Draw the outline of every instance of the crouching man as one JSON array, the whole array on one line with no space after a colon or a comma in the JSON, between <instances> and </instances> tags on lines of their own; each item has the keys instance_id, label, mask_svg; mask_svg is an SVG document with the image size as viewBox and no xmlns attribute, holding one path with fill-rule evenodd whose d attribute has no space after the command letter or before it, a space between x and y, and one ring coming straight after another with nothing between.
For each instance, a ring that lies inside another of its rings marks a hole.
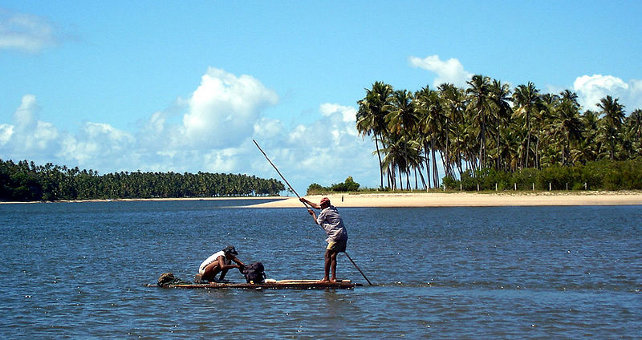
<instances>
[{"instance_id":1,"label":"crouching man","mask_svg":"<svg viewBox=\"0 0 642 340\"><path fill-rule=\"evenodd\" d=\"M234 268L238 268L241 273L245 266L245 264L239 260L236 256L238 253L233 246L229 246L212 255L202 262L199 268L199 274L196 275L196 281L223 282L229 269ZM216 277L220 272L220 277ZM231 263L235 261L235 265Z\"/></svg>"}]
</instances>

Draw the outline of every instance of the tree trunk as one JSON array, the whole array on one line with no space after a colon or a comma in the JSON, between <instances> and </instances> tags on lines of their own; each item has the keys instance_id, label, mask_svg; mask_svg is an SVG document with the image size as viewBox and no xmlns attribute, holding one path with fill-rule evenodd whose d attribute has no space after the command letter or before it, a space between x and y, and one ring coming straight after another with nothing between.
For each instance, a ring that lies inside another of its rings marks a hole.
<instances>
[{"instance_id":1,"label":"tree trunk","mask_svg":"<svg viewBox=\"0 0 642 340\"><path fill-rule=\"evenodd\" d=\"M383 165L380 152L378 145L378 140L375 134L375 142L377 154L378 155L380 174L380 188L382 189L384 188L383 183Z\"/></svg>"},{"instance_id":2,"label":"tree trunk","mask_svg":"<svg viewBox=\"0 0 642 340\"><path fill-rule=\"evenodd\" d=\"M426 156L426 161L425 159L426 164L426 168L427 176L426 175L428 185L427 188L427 190L431 188L431 184L430 167L430 155L429 148L427 143L424 143L424 152Z\"/></svg>"}]
</instances>

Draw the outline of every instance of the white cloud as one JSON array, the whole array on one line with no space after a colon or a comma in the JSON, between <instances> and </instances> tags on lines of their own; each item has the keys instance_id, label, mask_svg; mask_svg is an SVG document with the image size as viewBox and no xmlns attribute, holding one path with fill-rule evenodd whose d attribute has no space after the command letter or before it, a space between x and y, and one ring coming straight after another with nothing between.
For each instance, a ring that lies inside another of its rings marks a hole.
<instances>
[{"instance_id":1,"label":"white cloud","mask_svg":"<svg viewBox=\"0 0 642 340\"><path fill-rule=\"evenodd\" d=\"M53 124L38 120L38 113L40 109L34 95L28 94L23 96L20 106L16 110L13 115L14 125L2 124L1 134L0 140L4 146L8 148L12 151L26 155L22 158L38 158L56 151L58 145L59 131Z\"/></svg>"},{"instance_id":2,"label":"white cloud","mask_svg":"<svg viewBox=\"0 0 642 340\"><path fill-rule=\"evenodd\" d=\"M237 76L215 68L209 68L206 74L202 76L200 85L194 92L189 101L189 112L183 116L183 128L182 133L189 145L207 148L222 148L236 145L252 134L255 123L259 118L261 111L269 105L275 105L279 99L275 92L267 88L259 80L247 75Z\"/></svg>"},{"instance_id":3,"label":"white cloud","mask_svg":"<svg viewBox=\"0 0 642 340\"><path fill-rule=\"evenodd\" d=\"M271 119L265 118L261 118L255 122L254 127L254 135L256 138L263 139L272 138L278 135L282 132L284 128L282 122L278 120Z\"/></svg>"},{"instance_id":4,"label":"white cloud","mask_svg":"<svg viewBox=\"0 0 642 340\"><path fill-rule=\"evenodd\" d=\"M238 163L242 161L241 156L242 151L238 148L227 148L220 150L215 150L205 155L204 156L204 171L215 172L220 172L229 173L238 172L241 167Z\"/></svg>"},{"instance_id":5,"label":"white cloud","mask_svg":"<svg viewBox=\"0 0 642 340\"><path fill-rule=\"evenodd\" d=\"M36 122L36 116L39 108L36 102L36 96L29 94L22 96L21 104L15 112L14 115L14 119L18 127L22 129L31 129Z\"/></svg>"},{"instance_id":6,"label":"white cloud","mask_svg":"<svg viewBox=\"0 0 642 340\"><path fill-rule=\"evenodd\" d=\"M14 49L32 53L40 51L45 48L56 44L57 40L54 28L46 19L33 15L10 12L6 10L0 9L0 49Z\"/></svg>"},{"instance_id":7,"label":"white cloud","mask_svg":"<svg viewBox=\"0 0 642 340\"><path fill-rule=\"evenodd\" d=\"M2 146L8 143L12 136L14 132L14 127L13 125L5 124L0 124L0 146Z\"/></svg>"},{"instance_id":8,"label":"white cloud","mask_svg":"<svg viewBox=\"0 0 642 340\"><path fill-rule=\"evenodd\" d=\"M627 82L617 77L609 75L584 75L577 78L573 85L573 89L578 95L579 102L584 109L599 110L596 105L601 101L599 100L609 95L620 100L618 101L625 106L625 112L629 113L636 109L642 109L642 80L631 79Z\"/></svg>"},{"instance_id":9,"label":"white cloud","mask_svg":"<svg viewBox=\"0 0 642 340\"><path fill-rule=\"evenodd\" d=\"M315 182L325 185L341 182L349 175L364 185L376 186L378 181L378 168L371 141L358 136L355 126L356 107L327 103L319 105L316 119L311 123L286 129L280 120L262 117L262 109L269 105L274 105L278 99L275 93L250 76L236 76L221 70L210 68L191 97L186 100L179 98L170 109L153 113L139 125L140 129L133 134L118 129L108 124L96 122L85 122L75 134L59 130L50 123L38 120L39 107L35 95L25 95L14 114L14 124L0 124L0 148L4 158L33 160L37 163L51 162L57 164L97 170L101 173L120 171L157 171L196 172L201 171L251 174L256 176L281 179L252 143L254 137L268 155L279 167L293 186L303 194L308 184Z\"/></svg>"},{"instance_id":10,"label":"white cloud","mask_svg":"<svg viewBox=\"0 0 642 340\"><path fill-rule=\"evenodd\" d=\"M578 93L579 101L583 108L586 109L596 110L596 104L607 95L620 98L629 90L629 85L621 79L610 75L591 75L593 76L583 75L575 79L573 86L573 90Z\"/></svg>"},{"instance_id":11,"label":"white cloud","mask_svg":"<svg viewBox=\"0 0 642 340\"><path fill-rule=\"evenodd\" d=\"M46 150L52 143L56 143L59 135L58 129L51 123L47 122L38 121L31 137L30 143L26 146L28 147L32 146L40 150Z\"/></svg>"},{"instance_id":12,"label":"white cloud","mask_svg":"<svg viewBox=\"0 0 642 340\"><path fill-rule=\"evenodd\" d=\"M99 163L102 167L107 166L111 169L118 168L114 166L123 163L123 159L130 159L136 155L135 142L134 137L127 133L117 129L108 124L87 122L82 127L80 132L77 137L67 136L63 139L59 155L65 159L70 159L79 163L77 164L88 166L93 168Z\"/></svg>"},{"instance_id":13,"label":"white cloud","mask_svg":"<svg viewBox=\"0 0 642 340\"><path fill-rule=\"evenodd\" d=\"M425 58L414 57L410 57L409 61L412 66L424 69L432 72L437 75L433 82L433 86L436 87L444 83L451 83L462 88L466 86L466 82L472 78L472 74L464 70L463 66L458 59L452 58L445 61L441 60L438 55L433 55Z\"/></svg>"},{"instance_id":14,"label":"white cloud","mask_svg":"<svg viewBox=\"0 0 642 340\"><path fill-rule=\"evenodd\" d=\"M350 123L356 123L356 116L357 112L356 107L344 106L337 104L325 103L320 106L320 111L323 116L330 116L336 113L342 114L341 115L343 122Z\"/></svg>"},{"instance_id":15,"label":"white cloud","mask_svg":"<svg viewBox=\"0 0 642 340\"><path fill-rule=\"evenodd\" d=\"M349 176L353 176L358 183L361 179L363 185L375 186L378 173L377 161L372 154L373 144L368 140L364 140L358 136L355 125L354 116L357 108L331 103L324 103L319 106L320 118L308 126L298 125L288 133L284 148L288 148L289 153L281 152L279 156L283 155L287 167L297 170L293 182L309 184L315 182L325 186L344 181Z\"/></svg>"}]
</instances>

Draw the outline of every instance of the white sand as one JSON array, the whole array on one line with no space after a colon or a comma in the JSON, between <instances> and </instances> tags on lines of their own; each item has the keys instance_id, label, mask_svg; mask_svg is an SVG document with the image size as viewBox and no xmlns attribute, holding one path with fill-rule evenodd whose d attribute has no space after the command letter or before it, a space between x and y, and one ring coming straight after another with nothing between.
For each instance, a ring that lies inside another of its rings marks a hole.
<instances>
[{"instance_id":1,"label":"white sand","mask_svg":"<svg viewBox=\"0 0 642 340\"><path fill-rule=\"evenodd\" d=\"M397 193L365 194L338 194L328 195L333 205L340 207L455 207L478 206L566 206L589 205L642 205L642 192L631 191L613 192L604 192L591 191L587 192L547 192L525 193ZM292 207L304 207L297 197L290 197L267 203L253 205L249 207L273 208ZM305 197L311 201L318 203L323 196L316 195Z\"/></svg>"}]
</instances>

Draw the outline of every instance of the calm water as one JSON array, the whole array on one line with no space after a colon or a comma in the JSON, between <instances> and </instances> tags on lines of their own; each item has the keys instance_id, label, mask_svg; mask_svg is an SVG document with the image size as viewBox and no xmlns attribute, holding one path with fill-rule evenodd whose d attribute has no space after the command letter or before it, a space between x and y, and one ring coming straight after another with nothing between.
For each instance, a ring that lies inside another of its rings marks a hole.
<instances>
[{"instance_id":1,"label":"calm water","mask_svg":"<svg viewBox=\"0 0 642 340\"><path fill-rule=\"evenodd\" d=\"M244 262L263 261L270 279L321 279L325 233L312 222L304 209L270 209L232 208L230 201L181 201L177 202L113 202L0 205L0 272L3 282L0 298L0 333L6 337L173 337L278 338L371 338L406 337L465 338L550 337L639 338L642 333L642 206L604 207L540 207L388 209L340 208L350 234L348 253L376 285L370 287L344 255L339 258L339 276L366 284L353 290L180 290L145 287L169 270L184 280L191 280L201 261L230 243L236 246ZM230 271L227 278L241 281L240 273Z\"/></svg>"}]
</instances>

